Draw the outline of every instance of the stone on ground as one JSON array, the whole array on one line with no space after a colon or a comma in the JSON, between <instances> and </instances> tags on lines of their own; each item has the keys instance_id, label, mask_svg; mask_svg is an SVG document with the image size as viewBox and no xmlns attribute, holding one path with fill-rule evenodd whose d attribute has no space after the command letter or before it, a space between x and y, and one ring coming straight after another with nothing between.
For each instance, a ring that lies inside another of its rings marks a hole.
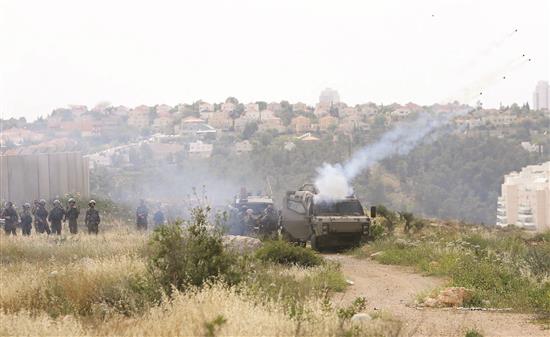
<instances>
[{"instance_id":1,"label":"stone on ground","mask_svg":"<svg viewBox=\"0 0 550 337\"><path fill-rule=\"evenodd\" d=\"M239 253L247 253L252 252L256 250L262 246L262 242L259 239L245 236L231 235L225 235L222 239L225 247L229 250Z\"/></svg>"}]
</instances>

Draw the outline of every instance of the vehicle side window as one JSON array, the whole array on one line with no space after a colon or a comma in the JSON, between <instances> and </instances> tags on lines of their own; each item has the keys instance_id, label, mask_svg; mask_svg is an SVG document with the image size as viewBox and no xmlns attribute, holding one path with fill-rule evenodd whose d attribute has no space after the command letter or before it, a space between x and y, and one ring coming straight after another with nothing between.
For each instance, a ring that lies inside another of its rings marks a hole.
<instances>
[{"instance_id":1,"label":"vehicle side window","mask_svg":"<svg viewBox=\"0 0 550 337\"><path fill-rule=\"evenodd\" d=\"M302 203L290 200L289 201L288 199L287 204L288 209L300 214L305 214L306 211Z\"/></svg>"}]
</instances>

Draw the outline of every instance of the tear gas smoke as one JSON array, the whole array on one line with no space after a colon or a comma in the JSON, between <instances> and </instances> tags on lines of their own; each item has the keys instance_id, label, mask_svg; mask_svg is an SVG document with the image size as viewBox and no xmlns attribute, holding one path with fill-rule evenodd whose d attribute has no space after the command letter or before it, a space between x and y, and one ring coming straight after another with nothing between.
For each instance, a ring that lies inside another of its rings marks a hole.
<instances>
[{"instance_id":1,"label":"tear gas smoke","mask_svg":"<svg viewBox=\"0 0 550 337\"><path fill-rule=\"evenodd\" d=\"M443 114L435 115L427 113L421 113L416 120L401 123L391 130L384 134L378 142L365 146L354 154L351 159L343 164L335 164L333 165L326 163L321 167L317 169L317 177L315 181L315 185L319 191L317 198L327 201L342 199L352 194L353 190L350 183L360 172L371 167L378 162L394 155L404 155L408 153L417 145L429 134L436 129L448 123L456 116L467 113L469 109L463 108L454 112Z\"/></svg>"},{"instance_id":2,"label":"tear gas smoke","mask_svg":"<svg viewBox=\"0 0 550 337\"><path fill-rule=\"evenodd\" d=\"M354 193L351 182L360 172L371 167L383 159L396 155L404 155L408 153L421 142L433 131L451 122L456 117L467 113L471 110L467 108L461 108L449 113L436 114L425 112L420 114L415 120L400 123L393 129L384 134L378 142L366 146L355 153L352 158L343 164L330 164L326 163L321 167L317 169L317 176L315 180L315 184L320 193L316 197L326 201L342 199ZM446 102L456 100L468 102L482 95L481 89L491 85L503 79L502 73L511 73L530 61L525 59L524 54L495 69L464 88L458 97L449 98Z\"/></svg>"}]
</instances>

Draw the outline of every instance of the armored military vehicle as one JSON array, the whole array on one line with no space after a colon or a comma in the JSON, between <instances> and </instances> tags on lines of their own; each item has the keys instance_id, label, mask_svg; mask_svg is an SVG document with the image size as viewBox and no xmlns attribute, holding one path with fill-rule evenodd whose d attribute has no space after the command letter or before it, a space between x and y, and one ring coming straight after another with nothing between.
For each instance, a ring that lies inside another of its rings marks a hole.
<instances>
[{"instance_id":1,"label":"armored military vehicle","mask_svg":"<svg viewBox=\"0 0 550 337\"><path fill-rule=\"evenodd\" d=\"M343 249L359 244L362 239L368 236L371 222L376 215L376 209L372 207L370 217L364 214L362 205L355 196L350 196L343 199L326 201L318 197L318 191L313 184L305 184L296 191L288 191L284 198L281 211L280 224L282 235L287 240L305 245L309 239L312 249L320 251L324 249Z\"/></svg>"},{"instance_id":2,"label":"armored military vehicle","mask_svg":"<svg viewBox=\"0 0 550 337\"><path fill-rule=\"evenodd\" d=\"M278 230L278 214L275 209L273 200L271 197L263 195L254 195L250 194L243 188L240 193L235 199L234 203L230 206L229 219L229 233L235 235L268 236L274 235Z\"/></svg>"}]
</instances>

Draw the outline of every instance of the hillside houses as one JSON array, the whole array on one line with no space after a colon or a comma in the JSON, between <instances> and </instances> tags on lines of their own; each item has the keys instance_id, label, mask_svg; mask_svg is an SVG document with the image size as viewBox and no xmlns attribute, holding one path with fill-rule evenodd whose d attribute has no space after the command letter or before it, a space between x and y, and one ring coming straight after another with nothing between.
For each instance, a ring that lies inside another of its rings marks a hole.
<instances>
[{"instance_id":1,"label":"hillside houses","mask_svg":"<svg viewBox=\"0 0 550 337\"><path fill-rule=\"evenodd\" d=\"M151 122L151 109L145 105L141 105L129 111L128 116L128 125L135 128L139 129L143 129L149 127Z\"/></svg>"},{"instance_id":2,"label":"hillside houses","mask_svg":"<svg viewBox=\"0 0 550 337\"><path fill-rule=\"evenodd\" d=\"M296 117L291 120L291 128L294 133L300 134L311 131L312 129L312 124L310 118L305 117L300 115L300 116Z\"/></svg>"},{"instance_id":3,"label":"hillside houses","mask_svg":"<svg viewBox=\"0 0 550 337\"><path fill-rule=\"evenodd\" d=\"M112 106L107 103L102 103L89 110L85 105L72 105L54 110L49 116L34 123L32 130L27 128L27 121L6 120L3 125L10 125L3 132L0 141L1 151L42 151L46 149L69 148L86 144L93 144L92 148L96 150L112 142L115 147L124 142L128 144L146 140L150 137L167 137L168 141L160 142L174 145L152 145L155 160L164 160L168 158L207 158L215 154L233 153L241 155L251 152L255 143L254 138L259 133L269 133L269 137L290 137L307 142L315 142L321 139L336 139L340 135L368 136L372 129L388 129L423 112L432 114L453 113L458 114L453 120L457 132L498 136L506 135L514 125L521 123L531 123L528 116L516 107L512 109L477 109L456 103L423 106L410 102L403 105L395 103L388 105L367 103L350 106L340 100L336 94L329 90L318 103L311 105L301 102L240 102L234 97L220 103L197 101L191 104L160 104L152 106L140 105L134 107ZM105 164L128 162L131 156L119 149L115 155L99 154L94 162ZM68 139L74 140L77 144L67 143ZM31 144L42 146L30 148ZM61 141L48 143L56 139ZM323 137L328 134L334 137ZM226 147L216 151L220 147Z\"/></svg>"}]
</instances>

